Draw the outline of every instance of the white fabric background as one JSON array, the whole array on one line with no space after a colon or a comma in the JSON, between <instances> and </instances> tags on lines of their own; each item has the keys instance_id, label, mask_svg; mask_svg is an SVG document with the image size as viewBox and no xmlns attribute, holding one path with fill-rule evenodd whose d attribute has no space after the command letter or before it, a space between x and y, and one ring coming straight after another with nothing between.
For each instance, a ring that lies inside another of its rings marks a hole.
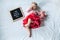
<instances>
[{"instance_id":1,"label":"white fabric background","mask_svg":"<svg viewBox=\"0 0 60 40\"><path fill-rule=\"evenodd\" d=\"M60 0L0 0L0 40L60 40ZM22 21L24 19L17 20L19 21L13 22L13 21L10 14L10 10L12 10L19 7L22 7L22 9L24 13L25 17L27 15L26 11L29 6L30 6L31 2L33 2L33 1L37 2L39 6L40 6L42 10L45 10L48 15L48 17L46 21L45 22L45 26L43 26L39 28L32 30L32 34L33 34L31 38L28 37L27 32L24 27L23 28Z\"/></svg>"}]
</instances>

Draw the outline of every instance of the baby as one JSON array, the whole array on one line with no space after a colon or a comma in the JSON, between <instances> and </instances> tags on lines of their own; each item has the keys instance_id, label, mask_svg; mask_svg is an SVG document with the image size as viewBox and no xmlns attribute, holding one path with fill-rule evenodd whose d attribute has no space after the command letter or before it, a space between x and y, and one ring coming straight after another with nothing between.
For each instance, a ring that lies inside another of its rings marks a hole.
<instances>
[{"instance_id":1,"label":"baby","mask_svg":"<svg viewBox=\"0 0 60 40\"><path fill-rule=\"evenodd\" d=\"M27 16L26 17L23 21L23 24L26 29L27 29L29 36L30 38L32 34L31 32L31 28L32 29L40 27L40 26L42 22L46 17L45 11L41 11L36 2L32 2L31 6L28 11L29 15Z\"/></svg>"}]
</instances>

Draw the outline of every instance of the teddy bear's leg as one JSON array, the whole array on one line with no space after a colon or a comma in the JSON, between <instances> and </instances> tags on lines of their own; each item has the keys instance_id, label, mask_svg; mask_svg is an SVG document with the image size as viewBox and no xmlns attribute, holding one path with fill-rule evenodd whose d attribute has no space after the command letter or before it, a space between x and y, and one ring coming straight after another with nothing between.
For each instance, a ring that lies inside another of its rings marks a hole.
<instances>
[{"instance_id":1,"label":"teddy bear's leg","mask_svg":"<svg viewBox=\"0 0 60 40\"><path fill-rule=\"evenodd\" d=\"M30 38L31 36L31 28L30 27L31 19L28 19L28 23L25 25L29 35Z\"/></svg>"}]
</instances>

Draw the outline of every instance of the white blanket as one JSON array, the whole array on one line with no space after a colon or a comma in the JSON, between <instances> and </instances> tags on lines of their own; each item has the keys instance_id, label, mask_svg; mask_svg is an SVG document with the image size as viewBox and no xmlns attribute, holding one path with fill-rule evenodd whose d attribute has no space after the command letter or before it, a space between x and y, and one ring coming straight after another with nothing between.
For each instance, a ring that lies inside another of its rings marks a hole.
<instances>
[{"instance_id":1,"label":"white blanket","mask_svg":"<svg viewBox=\"0 0 60 40\"><path fill-rule=\"evenodd\" d=\"M0 8L0 33L1 37L0 35L0 40L60 40L60 0L0 0L0 5L1 3ZM45 25L39 28L35 29L32 30L32 36L33 37L29 38L27 32L23 26L22 21L24 19L17 20L19 21L13 22L13 21L10 14L10 10L14 9L18 7L22 7L24 14L27 15L27 13L25 13L27 8L30 6L31 2L33 2L33 1L37 2L39 6L40 6L42 10L45 10L48 16L47 19L44 24L45 24Z\"/></svg>"}]
</instances>

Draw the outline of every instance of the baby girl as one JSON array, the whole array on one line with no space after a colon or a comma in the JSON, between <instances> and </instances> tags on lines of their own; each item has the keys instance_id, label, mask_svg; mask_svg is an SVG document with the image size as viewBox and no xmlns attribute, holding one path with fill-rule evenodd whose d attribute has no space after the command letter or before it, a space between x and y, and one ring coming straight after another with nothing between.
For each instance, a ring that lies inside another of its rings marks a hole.
<instances>
[{"instance_id":1,"label":"baby girl","mask_svg":"<svg viewBox=\"0 0 60 40\"><path fill-rule=\"evenodd\" d=\"M45 11L40 10L40 8L38 6L36 2L32 2L31 6L28 11L29 15L27 16L26 17L23 21L23 24L24 26L27 30L29 34L29 37L31 37L32 33L31 34L31 29L34 29L40 27L42 22L46 17Z\"/></svg>"}]
</instances>

